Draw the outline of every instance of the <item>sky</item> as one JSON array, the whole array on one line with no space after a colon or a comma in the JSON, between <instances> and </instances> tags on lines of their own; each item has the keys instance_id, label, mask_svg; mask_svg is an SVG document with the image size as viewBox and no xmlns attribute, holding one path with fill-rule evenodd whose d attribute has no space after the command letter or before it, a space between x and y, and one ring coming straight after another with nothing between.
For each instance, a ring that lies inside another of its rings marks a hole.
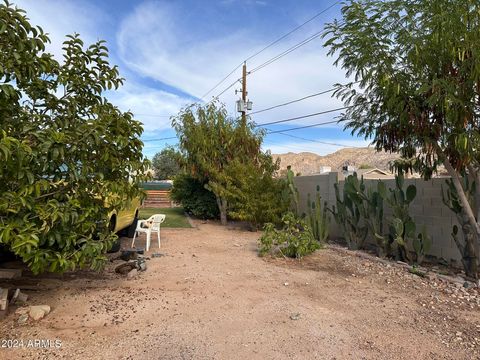
<instances>
[{"instance_id":1,"label":"sky","mask_svg":"<svg viewBox=\"0 0 480 360\"><path fill-rule=\"evenodd\" d=\"M150 158L167 145L176 145L176 139L157 140L176 136L169 117L178 113L181 108L195 102L206 102L223 92L219 97L231 115L237 117L235 103L241 96L234 91L242 89L240 82L228 89L241 75L241 67L210 93L204 95L243 61L333 4L337 1L291 0L167 0L146 1L112 0L13 0L14 4L27 11L27 15L33 24L41 26L50 35L51 43L47 49L62 60L62 44L67 34L79 33L86 44L106 39L110 54L110 62L118 66L125 83L119 90L110 92L105 96L123 111L132 111L135 118L144 124L144 155ZM333 88L333 84L347 82L343 70L334 66L334 58L327 57L322 38L317 37L305 45L247 76L248 99L253 102L253 112ZM306 151L324 155L344 147L367 146L368 142L343 131L342 125L332 124L265 136L263 148L274 153L299 152ZM322 30L325 24L339 18L341 5L336 4L307 24L259 54L247 61L247 71L251 70ZM341 102L328 93L286 106L250 115L250 119L259 124L291 118L343 107ZM335 120L342 112L338 111L268 126L268 131L277 131Z\"/></svg>"}]
</instances>

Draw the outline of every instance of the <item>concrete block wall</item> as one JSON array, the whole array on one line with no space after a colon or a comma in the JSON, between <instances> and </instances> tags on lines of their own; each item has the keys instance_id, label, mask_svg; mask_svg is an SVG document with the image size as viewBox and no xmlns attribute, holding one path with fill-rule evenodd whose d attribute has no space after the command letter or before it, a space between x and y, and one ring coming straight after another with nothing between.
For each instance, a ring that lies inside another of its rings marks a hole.
<instances>
[{"instance_id":1,"label":"concrete block wall","mask_svg":"<svg viewBox=\"0 0 480 360\"><path fill-rule=\"evenodd\" d=\"M405 188L411 184L415 184L417 191L416 197L410 206L410 213L417 225L417 233L425 226L429 235L432 240L432 245L428 255L438 258L442 258L454 264L461 265L461 256L451 236L453 224L459 226L458 222L454 213L443 204L441 193L443 184L445 189L445 179L439 179L426 180L420 179L405 179ZM318 175L296 177L294 181L299 192L300 212L306 212L307 208L307 197L309 192L313 200L319 185L319 191L323 201L327 201L329 209L336 203L334 185L338 180L338 173L330 173ZM330 232L332 238L337 238L342 236L339 228L332 216L332 224ZM392 214L391 210L386 202L384 206L385 223L384 232L388 233L388 220ZM395 179L389 179L387 180L380 180L389 188L395 188ZM365 179L365 183L367 187L376 187L378 180ZM344 181L339 182L340 191L342 194Z\"/></svg>"}]
</instances>

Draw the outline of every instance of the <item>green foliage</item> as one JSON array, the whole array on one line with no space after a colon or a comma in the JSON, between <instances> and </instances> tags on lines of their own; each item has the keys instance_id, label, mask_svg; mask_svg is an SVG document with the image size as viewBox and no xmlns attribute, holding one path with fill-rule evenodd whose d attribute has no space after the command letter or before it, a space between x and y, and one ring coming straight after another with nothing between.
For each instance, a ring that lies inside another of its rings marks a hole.
<instances>
[{"instance_id":1,"label":"green foliage","mask_svg":"<svg viewBox=\"0 0 480 360\"><path fill-rule=\"evenodd\" d=\"M392 210L393 214L389 228L389 245L395 244L399 250L398 254L402 260L410 261L410 257L406 246L414 240L416 231L416 225L409 213L409 206L416 196L416 187L412 184L407 187L406 192L404 189L404 180L403 175L396 175L395 180L396 188L387 190L383 182L379 187L379 191Z\"/></svg>"},{"instance_id":2,"label":"green foliage","mask_svg":"<svg viewBox=\"0 0 480 360\"><path fill-rule=\"evenodd\" d=\"M174 179L173 187L171 193L171 198L178 203L180 203L186 211L196 217L204 219L215 219L219 217L219 212L215 196L213 193L205 188L205 184L189 175L185 174L179 174Z\"/></svg>"},{"instance_id":3,"label":"green foliage","mask_svg":"<svg viewBox=\"0 0 480 360\"><path fill-rule=\"evenodd\" d=\"M299 194L298 190L295 185L294 180L295 175L293 171L292 172L291 167L289 164L287 167L287 174L286 172L287 181L290 197L293 209L292 210L298 217L299 213Z\"/></svg>"},{"instance_id":4,"label":"green foliage","mask_svg":"<svg viewBox=\"0 0 480 360\"><path fill-rule=\"evenodd\" d=\"M329 233L330 219L328 213L327 202L325 201L322 208L322 205L319 186L317 185L315 201L313 203L310 198L310 194L308 194L307 207L307 211L306 220L312 230L313 235L315 239L321 243L325 243L328 238Z\"/></svg>"},{"instance_id":5,"label":"green foliage","mask_svg":"<svg viewBox=\"0 0 480 360\"><path fill-rule=\"evenodd\" d=\"M430 249L432 244L431 239L428 235L426 229L425 225L420 233L418 233L417 237L413 239L413 246L416 256L415 262L418 264L422 263L426 254L427 254Z\"/></svg>"},{"instance_id":6,"label":"green foliage","mask_svg":"<svg viewBox=\"0 0 480 360\"><path fill-rule=\"evenodd\" d=\"M108 64L108 50L102 40L86 47L78 35L69 35L63 45L63 62L59 63L45 51L45 44L50 41L41 28L32 26L22 11L5 2L0 7L0 144L0 245L20 257L34 273L49 271L59 272L87 266L96 269L100 268L106 259L104 255L116 237L107 230L108 213L141 194L138 185L149 163L143 159L140 137L143 130L140 122L134 120L131 113L124 113L103 97L105 91L118 88L123 82L116 67Z\"/></svg>"},{"instance_id":7,"label":"green foliage","mask_svg":"<svg viewBox=\"0 0 480 360\"><path fill-rule=\"evenodd\" d=\"M362 199L359 195L360 191L364 191L363 177L359 183L356 173L353 175L346 177L343 189L343 195L341 198L338 183L334 184L336 197L336 206L333 206L332 212L337 223L340 227L349 249L359 249L363 247L368 232L368 228L362 218L362 211L363 203Z\"/></svg>"},{"instance_id":8,"label":"green foliage","mask_svg":"<svg viewBox=\"0 0 480 360\"><path fill-rule=\"evenodd\" d=\"M176 175L180 173L181 169L181 155L174 147L168 146L159 152L155 154L152 160L152 167L155 172L155 179L160 180L169 180L173 179Z\"/></svg>"},{"instance_id":9,"label":"green foliage","mask_svg":"<svg viewBox=\"0 0 480 360\"><path fill-rule=\"evenodd\" d=\"M384 199L380 192L380 189L384 183L378 180L376 191L372 188L364 189L358 193L364 205L360 207L361 214L369 230L370 235L376 243L379 256L384 256L388 254L388 246L386 238L383 234L384 220Z\"/></svg>"},{"instance_id":10,"label":"green foliage","mask_svg":"<svg viewBox=\"0 0 480 360\"><path fill-rule=\"evenodd\" d=\"M478 236L470 224L464 208L459 198L458 193L451 179L446 180L447 187L445 190L442 186L442 198L445 205L453 212L454 212L461 227L462 235L464 236L459 236L459 230L457 225L453 225L452 233L451 235L457 246L462 256L462 262L466 275L472 278L476 277L478 272L477 253L475 246L478 244ZM469 176L464 176L462 180L464 189L466 189L466 194L470 203L473 204L474 200L474 195L476 191L476 182L469 180Z\"/></svg>"},{"instance_id":11,"label":"green foliage","mask_svg":"<svg viewBox=\"0 0 480 360\"><path fill-rule=\"evenodd\" d=\"M341 119L353 133L372 140L377 149L401 153L403 160L396 162L396 168L400 173L413 170L418 171L428 180L442 163L452 178L459 203L463 209L462 224L469 223L466 237L469 260L470 268L467 273L477 279L478 258L480 235L480 188L476 190L476 204L469 202L466 194L469 190L461 185L460 177L468 171L480 187L480 122L478 120L478 100L480 96L480 76L478 55L480 51L480 14L476 1L427 0L406 1L388 0L375 0L347 1L342 9L342 20L327 24L324 35L327 39L324 45L329 48L329 55L336 55L335 64L339 64L358 85L348 84L338 86L335 93L348 107Z\"/></svg>"},{"instance_id":12,"label":"green foliage","mask_svg":"<svg viewBox=\"0 0 480 360\"><path fill-rule=\"evenodd\" d=\"M346 127L363 136L372 137L377 148L389 151L397 151L414 160L410 164L416 166L426 177L430 177L444 158L449 159L455 169L464 171L470 163L478 165L478 144L480 139L477 104L479 93L480 74L477 55L480 51L478 36L480 32L480 11L473 1L429 0L406 1L386 0L367 0L362 2L348 1L342 9L343 21L337 21L327 24L325 34L329 54L338 56L334 64L341 64L347 74L359 81L360 90L350 84L339 85L336 93L350 108L345 111L341 121L347 121Z\"/></svg>"},{"instance_id":13,"label":"green foliage","mask_svg":"<svg viewBox=\"0 0 480 360\"><path fill-rule=\"evenodd\" d=\"M195 104L184 109L173 119L172 124L178 134L180 150L184 158L187 171L198 180L205 183L208 189L215 194L222 224L227 225L227 213L229 209L229 200L238 198L240 189L236 186L237 180L243 176L243 171L255 166L258 171L254 172L260 176L271 171L272 165L271 158L262 153L261 146L264 131L255 129L253 123L247 123L240 119L235 119L228 117L224 106L220 106L214 101L203 106Z\"/></svg>"},{"instance_id":14,"label":"green foliage","mask_svg":"<svg viewBox=\"0 0 480 360\"><path fill-rule=\"evenodd\" d=\"M368 164L361 164L359 167L359 169L371 169L374 167Z\"/></svg>"},{"instance_id":15,"label":"green foliage","mask_svg":"<svg viewBox=\"0 0 480 360\"><path fill-rule=\"evenodd\" d=\"M288 211L282 218L282 228L278 230L273 223L267 223L264 228L264 233L259 240L259 254L262 256L266 254L279 255L295 258L300 258L313 252L321 247L320 243L316 241L309 227L303 220L299 219L292 213Z\"/></svg>"},{"instance_id":16,"label":"green foliage","mask_svg":"<svg viewBox=\"0 0 480 360\"><path fill-rule=\"evenodd\" d=\"M232 167L233 172L241 175L234 179L230 187L231 191L228 197L231 208L229 215L231 218L243 221L248 221L254 229L257 229L267 222L279 223L283 214L289 210L290 200L287 183L284 179L272 177L279 168L278 161L274 164L270 154L261 154L262 169L252 163L242 164L238 162L235 163L238 168Z\"/></svg>"}]
</instances>

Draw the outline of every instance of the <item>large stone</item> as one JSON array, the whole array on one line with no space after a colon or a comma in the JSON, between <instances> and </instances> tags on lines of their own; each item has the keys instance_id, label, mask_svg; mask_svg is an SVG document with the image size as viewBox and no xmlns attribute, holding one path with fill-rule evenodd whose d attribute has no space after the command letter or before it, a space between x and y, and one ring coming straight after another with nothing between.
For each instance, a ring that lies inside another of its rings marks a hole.
<instances>
[{"instance_id":1,"label":"large stone","mask_svg":"<svg viewBox=\"0 0 480 360\"><path fill-rule=\"evenodd\" d=\"M132 269L127 275L127 279L132 279L136 277L138 273L138 270L136 269Z\"/></svg>"},{"instance_id":2,"label":"large stone","mask_svg":"<svg viewBox=\"0 0 480 360\"><path fill-rule=\"evenodd\" d=\"M50 310L50 306L46 305L38 305L34 306L31 306L30 308L29 315L33 320L37 321L41 319L48 314L49 314Z\"/></svg>"}]
</instances>

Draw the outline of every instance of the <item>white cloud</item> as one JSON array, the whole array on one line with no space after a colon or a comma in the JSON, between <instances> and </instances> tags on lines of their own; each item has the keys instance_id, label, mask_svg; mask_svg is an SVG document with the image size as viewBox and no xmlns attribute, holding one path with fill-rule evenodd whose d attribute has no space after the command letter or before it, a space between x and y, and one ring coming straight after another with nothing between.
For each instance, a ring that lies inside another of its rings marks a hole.
<instances>
[{"instance_id":1,"label":"white cloud","mask_svg":"<svg viewBox=\"0 0 480 360\"><path fill-rule=\"evenodd\" d=\"M215 36L196 41L198 34L192 34L196 30L182 18L182 12L171 3L149 2L138 6L135 11L124 20L117 35L117 40L122 60L133 70L173 86L199 98L247 56L260 49L271 40L256 32L255 28L243 29L219 29ZM256 110L331 88L333 83L345 81L342 71L333 67L331 58L326 58L321 39L319 38L267 67L249 76L247 82L249 94ZM253 118L258 122L264 122L316 112L341 106L341 102L326 95L264 113ZM299 32L298 36L269 49L248 63L249 70L276 55L290 46L307 37L309 33ZM238 84L224 94L221 98L231 112L237 97L234 93L234 89L240 89L242 85ZM207 98L217 94L242 74L240 68L236 73L211 94ZM309 118L295 123L308 124L319 122L319 118ZM275 34L283 31L279 29L271 32ZM327 119L331 119L333 115L329 115Z\"/></svg>"},{"instance_id":2,"label":"white cloud","mask_svg":"<svg viewBox=\"0 0 480 360\"><path fill-rule=\"evenodd\" d=\"M20 8L26 10L27 16L31 21L32 24L40 26L49 36L51 43L47 45L47 51L51 52L59 61L63 60L62 53L62 45L67 34L79 33L85 44L90 44L102 39L102 27L109 23L111 19L97 7L91 3L84 1L80 2L76 1L52 0L15 0L15 4Z\"/></svg>"},{"instance_id":3,"label":"white cloud","mask_svg":"<svg viewBox=\"0 0 480 360\"><path fill-rule=\"evenodd\" d=\"M135 119L139 120L143 123L146 134L154 130L158 132L164 130L171 129L171 122L169 116L178 112L180 108L187 104L188 100L173 94L163 91L153 89L131 81L127 81L125 85L115 92L109 93L109 99L123 111L131 111L135 114Z\"/></svg>"}]
</instances>

